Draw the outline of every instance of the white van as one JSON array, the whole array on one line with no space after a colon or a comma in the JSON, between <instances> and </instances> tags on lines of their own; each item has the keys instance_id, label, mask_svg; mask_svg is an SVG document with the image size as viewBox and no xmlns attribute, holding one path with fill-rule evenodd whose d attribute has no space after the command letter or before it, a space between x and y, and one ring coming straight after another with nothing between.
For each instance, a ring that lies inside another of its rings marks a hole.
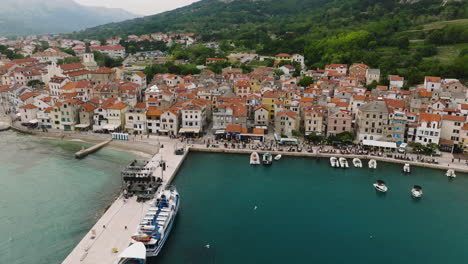
<instances>
[{"instance_id":1,"label":"white van","mask_svg":"<svg viewBox=\"0 0 468 264\"><path fill-rule=\"evenodd\" d=\"M408 143L402 143L398 148L398 152L400 153L404 153L406 152L407 144Z\"/></svg>"}]
</instances>

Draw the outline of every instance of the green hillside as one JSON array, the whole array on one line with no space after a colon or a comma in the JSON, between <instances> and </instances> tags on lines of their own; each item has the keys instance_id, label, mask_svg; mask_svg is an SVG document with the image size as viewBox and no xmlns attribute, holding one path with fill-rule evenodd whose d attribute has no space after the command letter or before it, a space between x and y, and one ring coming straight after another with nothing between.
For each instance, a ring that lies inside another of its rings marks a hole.
<instances>
[{"instance_id":1,"label":"green hillside","mask_svg":"<svg viewBox=\"0 0 468 264\"><path fill-rule=\"evenodd\" d=\"M70 35L76 38L102 38L116 35L125 37L130 34L143 34L155 32L193 32L201 35L203 41L229 40L233 42L237 50L254 50L263 55L273 55L280 52L305 54L308 67L322 67L328 63L343 63L364 62L371 66L380 68L383 73L402 74L409 78L410 84L419 82L422 74L447 75L460 78L466 78L468 74L465 70L453 66L455 58L463 60L466 52L460 52L459 56L443 62L436 61L437 46L468 43L468 26L465 22L468 17L468 0L456 1L449 1L445 4L440 0L424 0L407 2L398 0L237 0L231 1L203 0L189 6L161 14L92 28ZM409 43L409 39L423 39L423 43L414 49ZM463 21L455 23L445 22L451 20ZM229 52L228 46L222 52Z\"/></svg>"}]
</instances>

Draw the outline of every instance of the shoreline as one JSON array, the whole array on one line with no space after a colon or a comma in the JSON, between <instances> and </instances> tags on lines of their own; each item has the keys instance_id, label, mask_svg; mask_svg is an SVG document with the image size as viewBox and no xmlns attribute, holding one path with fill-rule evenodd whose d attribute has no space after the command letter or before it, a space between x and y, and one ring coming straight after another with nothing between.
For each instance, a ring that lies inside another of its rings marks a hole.
<instances>
[{"instance_id":1,"label":"shoreline","mask_svg":"<svg viewBox=\"0 0 468 264\"><path fill-rule=\"evenodd\" d=\"M379 161L403 165L408 163L412 166L422 167L427 168L441 170L445 171L448 169L453 169L457 172L468 173L468 166L462 165L466 168L464 168L453 166L448 166L440 164L432 164L415 161L400 160L391 158L376 156L365 155L347 154L346 155L334 153L333 154L327 153L318 153L298 152L276 151L271 151L255 150L258 154L270 153L273 155L281 154L283 156L303 157L312 158L327 158L335 156L336 157L343 157L349 159L358 158L364 160L374 159L377 161ZM190 151L201 152L218 153L237 154L251 154L254 150L233 149L229 149L221 148L217 149L201 147L197 146L190 146L189 149Z\"/></svg>"}]
</instances>

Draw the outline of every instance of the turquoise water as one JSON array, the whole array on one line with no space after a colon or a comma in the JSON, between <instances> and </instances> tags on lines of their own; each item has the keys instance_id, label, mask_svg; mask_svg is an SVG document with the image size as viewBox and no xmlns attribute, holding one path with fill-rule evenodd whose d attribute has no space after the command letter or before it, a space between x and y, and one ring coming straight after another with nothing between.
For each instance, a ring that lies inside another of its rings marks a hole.
<instances>
[{"instance_id":1,"label":"turquoise water","mask_svg":"<svg viewBox=\"0 0 468 264\"><path fill-rule=\"evenodd\" d=\"M33 137L20 135L13 132L1 132L0 138L0 263L17 264L41 264L60 263L89 230L106 207L110 205L120 188L120 169L134 157L123 152L104 149L82 160L76 160L72 155L85 144L77 142L66 142L38 139Z\"/></svg>"},{"instance_id":2,"label":"turquoise water","mask_svg":"<svg viewBox=\"0 0 468 264\"><path fill-rule=\"evenodd\" d=\"M181 195L181 207L173 231L160 255L149 262L158 264L199 263L356 263L364 264L369 263L391 264L396 263L468 263L468 184L468 176L459 174L455 180L449 182L443 171L412 167L412 175L402 175L401 166L379 162L377 170L361 169L331 169L328 160L286 157L269 167L260 166L254 167L248 164L249 156L199 153L191 153L174 181ZM385 179L390 191L383 195L376 192L371 185L377 179ZM411 199L410 190L415 183L423 186L424 194L421 200Z\"/></svg>"}]
</instances>

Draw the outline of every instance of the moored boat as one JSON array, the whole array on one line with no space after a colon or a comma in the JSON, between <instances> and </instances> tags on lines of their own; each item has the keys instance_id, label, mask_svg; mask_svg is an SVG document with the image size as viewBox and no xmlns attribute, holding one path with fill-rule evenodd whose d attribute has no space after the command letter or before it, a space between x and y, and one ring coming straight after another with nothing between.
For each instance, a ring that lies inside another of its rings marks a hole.
<instances>
[{"instance_id":1,"label":"moored boat","mask_svg":"<svg viewBox=\"0 0 468 264\"><path fill-rule=\"evenodd\" d=\"M343 157L340 157L339 159L339 163L342 168L348 168L349 166L347 159Z\"/></svg>"},{"instance_id":2,"label":"moored boat","mask_svg":"<svg viewBox=\"0 0 468 264\"><path fill-rule=\"evenodd\" d=\"M339 167L338 159L335 157L330 157L330 161L331 167Z\"/></svg>"},{"instance_id":3,"label":"moored boat","mask_svg":"<svg viewBox=\"0 0 468 264\"><path fill-rule=\"evenodd\" d=\"M250 156L250 164L253 165L257 165L261 163L260 160L259 154L256 152L252 152Z\"/></svg>"},{"instance_id":4,"label":"moored boat","mask_svg":"<svg viewBox=\"0 0 468 264\"><path fill-rule=\"evenodd\" d=\"M273 157L270 153L266 153L264 154L263 155L263 160L262 160L264 165L271 165L273 161Z\"/></svg>"},{"instance_id":5,"label":"moored boat","mask_svg":"<svg viewBox=\"0 0 468 264\"><path fill-rule=\"evenodd\" d=\"M277 155L273 158L277 161L281 159L282 157L282 155L280 154Z\"/></svg>"},{"instance_id":6,"label":"moored boat","mask_svg":"<svg viewBox=\"0 0 468 264\"><path fill-rule=\"evenodd\" d=\"M358 158L354 158L352 162L353 162L354 167L358 168L362 168L362 161Z\"/></svg>"},{"instance_id":7,"label":"moored boat","mask_svg":"<svg viewBox=\"0 0 468 264\"><path fill-rule=\"evenodd\" d=\"M115 264L145 264L146 262L146 249L145 245L141 242L138 242L131 245L127 248L118 256L118 260Z\"/></svg>"},{"instance_id":8,"label":"moored boat","mask_svg":"<svg viewBox=\"0 0 468 264\"><path fill-rule=\"evenodd\" d=\"M454 169L448 169L446 173L446 176L450 178L455 178L456 176Z\"/></svg>"},{"instance_id":9,"label":"moored boat","mask_svg":"<svg viewBox=\"0 0 468 264\"><path fill-rule=\"evenodd\" d=\"M377 161L375 159L371 159L370 161L369 159L368 166L368 167L372 169L376 169L377 167Z\"/></svg>"},{"instance_id":10,"label":"moored boat","mask_svg":"<svg viewBox=\"0 0 468 264\"><path fill-rule=\"evenodd\" d=\"M402 170L403 170L404 173L411 173L410 164L409 165L408 163L404 165Z\"/></svg>"},{"instance_id":11,"label":"moored boat","mask_svg":"<svg viewBox=\"0 0 468 264\"><path fill-rule=\"evenodd\" d=\"M388 187L384 184L386 183L382 180L377 180L377 182L373 184L374 187L377 191L385 193L386 191L387 193Z\"/></svg>"},{"instance_id":12,"label":"moored boat","mask_svg":"<svg viewBox=\"0 0 468 264\"><path fill-rule=\"evenodd\" d=\"M153 206L148 211L139 225L136 233L131 238L134 243L139 242L143 243L146 249L146 257L152 257L157 256L161 250L170 233L178 211L180 202L179 195L176 189L172 187L169 187L159 192Z\"/></svg>"},{"instance_id":13,"label":"moored boat","mask_svg":"<svg viewBox=\"0 0 468 264\"><path fill-rule=\"evenodd\" d=\"M422 187L418 185L414 185L411 191L411 195L415 198L420 198L423 194Z\"/></svg>"}]
</instances>

